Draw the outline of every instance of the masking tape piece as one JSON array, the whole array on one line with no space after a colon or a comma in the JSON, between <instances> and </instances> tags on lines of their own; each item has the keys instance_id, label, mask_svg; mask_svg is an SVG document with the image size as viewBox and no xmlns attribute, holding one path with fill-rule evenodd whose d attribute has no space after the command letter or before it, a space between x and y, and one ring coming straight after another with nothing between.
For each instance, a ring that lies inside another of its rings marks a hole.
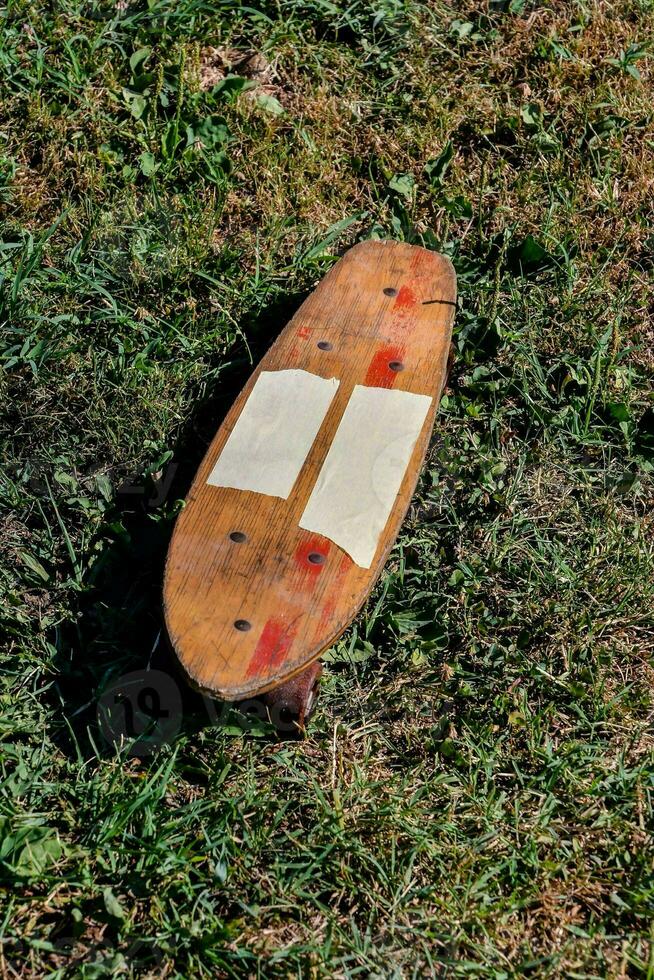
<instances>
[{"instance_id":1,"label":"masking tape piece","mask_svg":"<svg viewBox=\"0 0 654 980\"><path fill-rule=\"evenodd\" d=\"M353 391L300 522L300 528L324 535L346 551L357 565L369 569L376 553L380 537L385 528L402 483L406 470L432 401L432 397L399 390L356 385Z\"/></svg>"},{"instance_id":2,"label":"masking tape piece","mask_svg":"<svg viewBox=\"0 0 654 980\"><path fill-rule=\"evenodd\" d=\"M289 369L275 372L261 372L207 480L208 484L245 490L285 499L289 496L339 385L337 378L326 379L299 369Z\"/></svg>"}]
</instances>

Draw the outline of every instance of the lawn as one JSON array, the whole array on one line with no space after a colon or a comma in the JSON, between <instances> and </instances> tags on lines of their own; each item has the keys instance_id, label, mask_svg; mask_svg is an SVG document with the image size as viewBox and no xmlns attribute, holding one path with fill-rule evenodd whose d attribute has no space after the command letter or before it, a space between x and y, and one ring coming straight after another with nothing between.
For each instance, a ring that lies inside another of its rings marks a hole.
<instances>
[{"instance_id":1,"label":"lawn","mask_svg":"<svg viewBox=\"0 0 654 980\"><path fill-rule=\"evenodd\" d=\"M1 977L311 977L654 977L654 735L652 727L654 628L654 99L653 0L455 2L399 0L116 0L6 0L0 7L0 361L1 410L0 969ZM303 299L349 245L368 238L405 240L449 255L460 281L453 366L419 491L370 603L327 657L321 699L305 738L279 737L267 724L193 695L172 671L160 613L163 563L174 520L209 439L249 372ZM160 671L183 707L159 740L126 742L102 724L102 698L147 664Z\"/></svg>"}]
</instances>

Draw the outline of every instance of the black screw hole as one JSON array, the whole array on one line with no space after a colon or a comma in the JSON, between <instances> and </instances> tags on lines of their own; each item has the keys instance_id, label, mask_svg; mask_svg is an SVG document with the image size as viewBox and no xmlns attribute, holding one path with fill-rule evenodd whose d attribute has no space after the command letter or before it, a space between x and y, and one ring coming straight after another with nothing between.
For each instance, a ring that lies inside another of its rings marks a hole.
<instances>
[{"instance_id":1,"label":"black screw hole","mask_svg":"<svg viewBox=\"0 0 654 980\"><path fill-rule=\"evenodd\" d=\"M321 350L325 351L329 351L333 349L333 345L327 341L319 341L316 346Z\"/></svg>"},{"instance_id":2,"label":"black screw hole","mask_svg":"<svg viewBox=\"0 0 654 980\"><path fill-rule=\"evenodd\" d=\"M229 534L229 539L235 543L243 543L247 541L247 536L244 532L238 531L234 531Z\"/></svg>"},{"instance_id":3,"label":"black screw hole","mask_svg":"<svg viewBox=\"0 0 654 980\"><path fill-rule=\"evenodd\" d=\"M324 564L326 559L324 555L316 552L308 553L308 561L315 565L320 565Z\"/></svg>"},{"instance_id":4,"label":"black screw hole","mask_svg":"<svg viewBox=\"0 0 654 980\"><path fill-rule=\"evenodd\" d=\"M251 630L251 623L248 621L243 619L239 619L234 622L234 627L238 630L244 632Z\"/></svg>"},{"instance_id":5,"label":"black screw hole","mask_svg":"<svg viewBox=\"0 0 654 980\"><path fill-rule=\"evenodd\" d=\"M404 368L404 364L400 361L390 361L388 365L390 369L395 372L401 372Z\"/></svg>"},{"instance_id":6,"label":"black screw hole","mask_svg":"<svg viewBox=\"0 0 654 980\"><path fill-rule=\"evenodd\" d=\"M383 289L384 296L385 295L391 297L393 297L397 295L397 289L392 287L387 287Z\"/></svg>"}]
</instances>

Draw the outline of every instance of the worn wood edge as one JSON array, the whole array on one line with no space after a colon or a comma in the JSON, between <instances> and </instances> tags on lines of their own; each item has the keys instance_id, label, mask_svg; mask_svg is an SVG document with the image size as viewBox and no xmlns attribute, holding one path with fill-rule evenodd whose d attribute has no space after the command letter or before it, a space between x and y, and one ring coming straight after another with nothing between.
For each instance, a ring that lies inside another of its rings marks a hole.
<instances>
[{"instance_id":1,"label":"worn wood edge","mask_svg":"<svg viewBox=\"0 0 654 980\"><path fill-rule=\"evenodd\" d=\"M435 405L434 416L425 444L420 464L416 469L408 497L408 503L397 531L377 560L375 569L371 575L367 592L348 611L343 624L339 624L334 632L311 652L302 663L293 667L264 683L251 684L241 688L208 687L195 677L182 658L175 635L170 627L167 594L172 536L167 550L163 580L163 609L165 626L178 663L190 686L202 695L228 702L236 702L256 698L272 690L296 676L314 662L342 636L366 602L379 579L404 522L424 466L424 462L432 440L443 390L448 379L447 358L443 368L439 390L434 394ZM447 334L445 349L450 349L457 298L457 285L455 269L449 257L433 251L432 255L444 266L443 272L450 280L452 296L450 312L445 327ZM273 343L253 369L232 404L240 399L263 362L302 310L302 305L285 325ZM421 247L389 240L378 242L367 241L358 243L348 251L372 251L382 247L400 248L410 250ZM210 446L210 441L189 489L190 494ZM343 549L336 545L342 554L347 554ZM331 268L321 282L329 276Z\"/></svg>"},{"instance_id":2,"label":"worn wood edge","mask_svg":"<svg viewBox=\"0 0 654 980\"><path fill-rule=\"evenodd\" d=\"M194 678L175 650L178 663L190 686L199 693L212 699L227 702L241 702L246 700L255 699L273 690L294 678L322 656L343 634L351 623L351 618L343 627L322 646L299 666L291 670L281 678L275 678L268 683L242 689L228 689L209 688ZM368 597L367 595L357 610L361 608ZM169 638L174 647L173 637Z\"/></svg>"}]
</instances>

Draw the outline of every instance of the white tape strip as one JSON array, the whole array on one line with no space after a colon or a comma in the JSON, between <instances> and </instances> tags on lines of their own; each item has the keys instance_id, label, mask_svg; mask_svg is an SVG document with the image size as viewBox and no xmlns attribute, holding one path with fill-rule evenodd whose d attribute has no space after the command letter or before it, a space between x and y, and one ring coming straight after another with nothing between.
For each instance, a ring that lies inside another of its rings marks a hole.
<instances>
[{"instance_id":1,"label":"white tape strip","mask_svg":"<svg viewBox=\"0 0 654 980\"><path fill-rule=\"evenodd\" d=\"M376 553L380 537L386 525L412 454L432 401L431 397L398 390L368 387L356 385L354 389L320 473L300 521L300 527L324 535L345 550L359 567L369 568Z\"/></svg>"},{"instance_id":2,"label":"white tape strip","mask_svg":"<svg viewBox=\"0 0 654 980\"><path fill-rule=\"evenodd\" d=\"M207 480L212 485L246 490L287 499L292 489L339 385L338 378L325 379L297 368L275 372L261 372L231 433Z\"/></svg>"}]
</instances>

